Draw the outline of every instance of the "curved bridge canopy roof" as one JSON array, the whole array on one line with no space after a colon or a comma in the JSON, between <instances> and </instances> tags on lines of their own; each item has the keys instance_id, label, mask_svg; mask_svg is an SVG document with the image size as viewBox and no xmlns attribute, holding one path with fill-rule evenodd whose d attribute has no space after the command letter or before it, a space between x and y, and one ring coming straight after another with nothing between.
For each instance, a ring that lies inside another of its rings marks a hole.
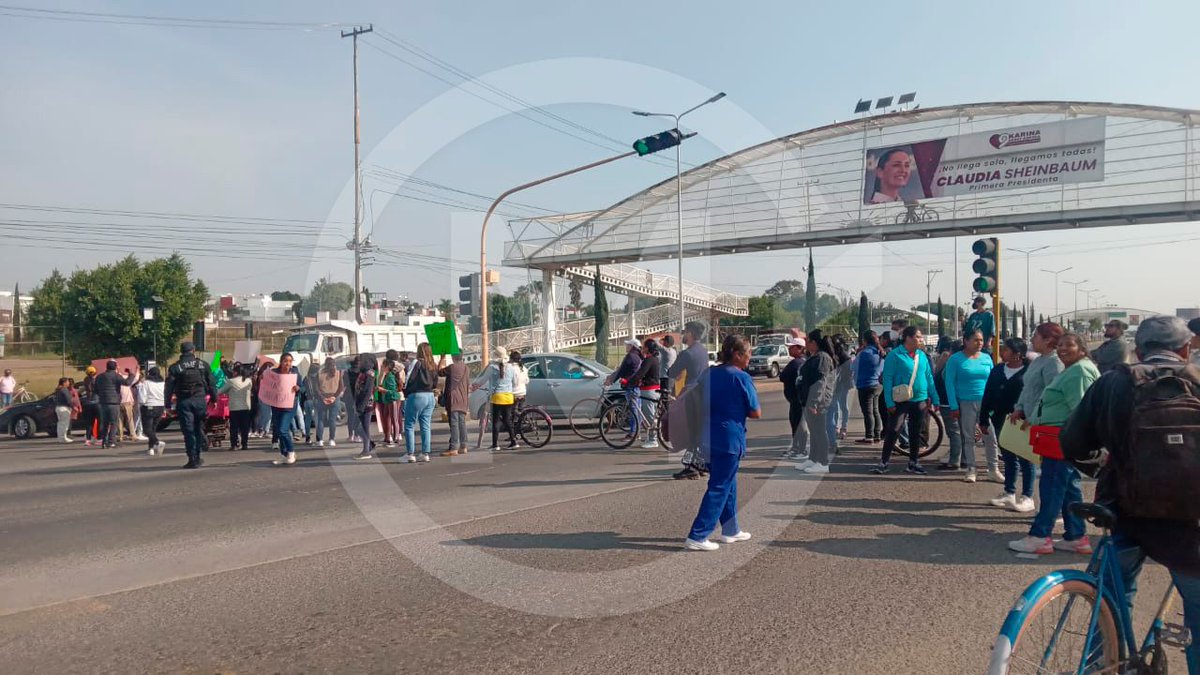
<instances>
[{"instance_id":1,"label":"curved bridge canopy roof","mask_svg":"<svg viewBox=\"0 0 1200 675\"><path fill-rule=\"evenodd\" d=\"M842 122L785 136L729 155L684 172L682 201L685 256L947 236L1190 220L1200 211L1200 142L1195 129L1200 111L1107 103L1065 102L1008 102L919 109ZM603 210L527 223L524 231L540 233L506 245L505 265L547 267L673 258L677 255L676 182L674 176ZM1046 141L1068 128L1058 145L1061 161L1100 160L1089 177L1084 169L1078 181L1039 177L1028 186L973 192L970 185L939 186L937 182L955 181L954 173L973 177L1047 163L1034 140L1028 149L1014 147L1031 138L1016 129L1039 129ZM904 146L912 159L912 176L898 201L878 203L876 166L884 149ZM973 166L971 148L990 141L995 150L1023 155L1001 166ZM930 147L938 147L939 159L928 158ZM1066 152L1091 147L1090 155Z\"/></svg>"}]
</instances>

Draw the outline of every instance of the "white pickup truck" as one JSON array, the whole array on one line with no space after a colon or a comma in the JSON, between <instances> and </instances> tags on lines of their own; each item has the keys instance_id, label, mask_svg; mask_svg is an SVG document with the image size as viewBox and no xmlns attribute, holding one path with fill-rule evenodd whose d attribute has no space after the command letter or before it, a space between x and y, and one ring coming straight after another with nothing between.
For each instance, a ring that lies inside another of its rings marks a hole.
<instances>
[{"instance_id":1,"label":"white pickup truck","mask_svg":"<svg viewBox=\"0 0 1200 675\"><path fill-rule=\"evenodd\" d=\"M406 316L391 324L359 324L355 322L335 320L327 323L290 329L282 351L292 353L296 365L302 373L307 372L308 364L320 364L328 357L338 358L364 353L382 354L391 349L414 352L420 343L427 341L424 328L426 324L439 323L444 320L438 317ZM277 360L280 355L272 355ZM459 339L461 345L461 333Z\"/></svg>"}]
</instances>

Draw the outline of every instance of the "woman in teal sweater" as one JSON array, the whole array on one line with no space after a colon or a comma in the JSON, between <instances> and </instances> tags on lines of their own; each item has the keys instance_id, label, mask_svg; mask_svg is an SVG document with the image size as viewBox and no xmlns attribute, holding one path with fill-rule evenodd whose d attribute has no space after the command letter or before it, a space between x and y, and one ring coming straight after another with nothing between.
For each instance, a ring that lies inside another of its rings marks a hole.
<instances>
[{"instance_id":1,"label":"woman in teal sweater","mask_svg":"<svg viewBox=\"0 0 1200 675\"><path fill-rule=\"evenodd\" d=\"M984 340L982 331L976 330L964 336L964 349L950 357L945 370L945 383L951 422L960 425L962 462L966 469L964 481L970 483L976 482L975 431L980 425L980 415L985 386L993 366L992 359L982 351ZM996 482L1003 482L1003 477L998 468L998 456L995 441L991 434L984 432L984 439L989 478ZM950 464L957 464L956 457L950 456Z\"/></svg>"},{"instance_id":2,"label":"woman in teal sweater","mask_svg":"<svg viewBox=\"0 0 1200 675\"><path fill-rule=\"evenodd\" d=\"M1068 506L1072 503L1083 501L1080 473L1067 461L1043 458L1039 483L1040 507L1026 538L1008 543L1010 550L1026 553L1048 554L1058 550L1090 555L1092 551L1083 520L1069 511ZM1077 334L1067 333L1058 341L1057 354L1065 368L1045 389L1037 408L1028 420L1031 425L1062 427L1083 398L1084 394L1100 376L1099 370L1089 358L1085 340ZM1059 541L1051 540L1055 520L1061 515L1064 521L1064 539Z\"/></svg>"},{"instance_id":3,"label":"woman in teal sweater","mask_svg":"<svg viewBox=\"0 0 1200 675\"><path fill-rule=\"evenodd\" d=\"M891 350L885 360L881 379L885 404L888 411L883 449L880 464L870 470L873 474L888 474L888 464L897 444L900 430L906 419L912 446L910 460L906 469L908 473L923 475L927 472L919 463L919 447L922 429L932 401L933 407L940 404L934 383L931 364L928 357L923 351L923 335L916 326L907 326L902 333L903 344ZM894 389L899 386L907 387L911 382L912 396L906 401L895 401Z\"/></svg>"}]
</instances>

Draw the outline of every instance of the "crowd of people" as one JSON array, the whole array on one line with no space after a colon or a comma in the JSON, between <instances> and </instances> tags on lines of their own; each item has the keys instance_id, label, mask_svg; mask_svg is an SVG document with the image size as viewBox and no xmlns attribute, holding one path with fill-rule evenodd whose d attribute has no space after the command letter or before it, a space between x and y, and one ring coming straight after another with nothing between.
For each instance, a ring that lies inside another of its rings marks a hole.
<instances>
[{"instance_id":1,"label":"crowd of people","mask_svg":"<svg viewBox=\"0 0 1200 675\"><path fill-rule=\"evenodd\" d=\"M795 332L785 340L793 359L781 373L793 436L785 455L807 474L826 474L843 429L836 398L846 399L850 381L857 391L864 422L862 445L883 445L880 461L870 473L887 475L891 457L900 446L909 448L906 473L926 475L919 458L928 441L927 416L936 407L945 417L949 447L939 471L960 472L967 484L979 481L976 446L982 444L987 479L1004 485L991 505L1032 516L1027 535L1006 545L1017 554L1038 556L1060 551L1089 556L1093 551L1084 520L1070 506L1083 502L1082 473L1098 478L1095 500L1115 513L1114 539L1130 605L1144 561L1149 557L1166 566L1183 601L1185 623L1194 635L1200 635L1200 498L1200 373L1193 350L1200 349L1200 321L1167 316L1148 317L1138 326L1132 355L1123 338L1127 327L1117 319L1106 324L1104 344L1089 352L1086 338L1050 321L1034 328L1030 344L1013 336L1001 341L995 361L988 349L994 327L977 299L974 312L964 324L961 340L943 340L930 358L920 329L898 320L887 334L863 333L857 354L851 360L828 335ZM708 409L701 451L710 465L709 484L683 547L690 550L715 551L720 544L708 539L719 523L721 544L747 540L752 535L739 529L736 511L736 471L746 449L746 419L762 416L755 390L745 371L750 349L738 336L724 340L719 366L706 373ZM1200 675L1200 645L1194 639L1186 655L1189 671Z\"/></svg>"}]
</instances>

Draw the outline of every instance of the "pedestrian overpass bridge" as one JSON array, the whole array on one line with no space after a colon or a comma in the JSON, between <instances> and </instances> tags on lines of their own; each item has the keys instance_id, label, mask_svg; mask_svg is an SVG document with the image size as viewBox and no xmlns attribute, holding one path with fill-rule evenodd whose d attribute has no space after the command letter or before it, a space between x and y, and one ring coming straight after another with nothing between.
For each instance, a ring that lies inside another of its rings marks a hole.
<instances>
[{"instance_id":1,"label":"pedestrian overpass bridge","mask_svg":"<svg viewBox=\"0 0 1200 675\"><path fill-rule=\"evenodd\" d=\"M599 211L511 221L522 236L506 244L503 265L542 270L546 283L558 276L585 279L612 267L614 280L622 276L619 265L678 257L676 198L682 185L683 256L693 257L848 244L1170 222L1194 220L1200 211L1200 140L1195 133L1200 111L1136 105L1063 101L983 103L919 109L865 117L802 131L753 146L688 170L678 184L674 176ZM547 348L557 344L553 321L542 334ZM653 283L624 289L635 295L656 288ZM553 292L544 299L544 310L554 310Z\"/></svg>"}]
</instances>

